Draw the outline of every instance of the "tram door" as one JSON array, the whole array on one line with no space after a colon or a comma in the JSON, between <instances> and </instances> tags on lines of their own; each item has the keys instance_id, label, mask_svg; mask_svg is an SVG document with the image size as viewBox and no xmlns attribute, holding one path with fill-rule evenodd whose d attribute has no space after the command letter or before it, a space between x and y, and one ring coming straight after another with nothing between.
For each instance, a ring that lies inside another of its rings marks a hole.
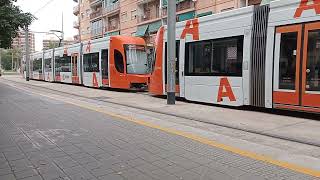
<instances>
[{"instance_id":1,"label":"tram door","mask_svg":"<svg viewBox=\"0 0 320 180\"><path fill-rule=\"evenodd\" d=\"M77 84L79 84L79 80L78 69L78 54L74 54L71 56L72 66L72 83Z\"/></svg>"},{"instance_id":2,"label":"tram door","mask_svg":"<svg viewBox=\"0 0 320 180\"><path fill-rule=\"evenodd\" d=\"M108 49L103 49L101 53L101 64L102 68L101 66L102 74L102 83L104 86L108 86L109 84L109 69L108 54Z\"/></svg>"},{"instance_id":3,"label":"tram door","mask_svg":"<svg viewBox=\"0 0 320 180\"><path fill-rule=\"evenodd\" d=\"M273 100L275 104L294 106L300 106L314 108L320 108L320 22L310 23L295 25L279 27L276 30L275 44L274 75L274 87Z\"/></svg>"}]
</instances>

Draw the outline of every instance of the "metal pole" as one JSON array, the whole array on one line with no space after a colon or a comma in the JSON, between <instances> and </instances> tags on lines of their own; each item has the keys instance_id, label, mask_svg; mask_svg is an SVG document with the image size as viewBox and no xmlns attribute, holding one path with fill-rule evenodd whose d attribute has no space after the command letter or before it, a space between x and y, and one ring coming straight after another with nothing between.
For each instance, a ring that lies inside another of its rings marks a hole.
<instances>
[{"instance_id":1,"label":"metal pole","mask_svg":"<svg viewBox=\"0 0 320 180\"><path fill-rule=\"evenodd\" d=\"M29 81L29 76L30 64L29 60L30 61L29 46L29 30L27 26L25 29L25 38L26 48L25 52L26 60L26 81Z\"/></svg>"},{"instance_id":2,"label":"metal pole","mask_svg":"<svg viewBox=\"0 0 320 180\"><path fill-rule=\"evenodd\" d=\"M171 105L175 104L175 85L176 57L176 1L174 0L169 0L168 3L168 16L167 20L168 26L167 30L168 34L167 41L168 42L167 49L168 54L167 61L167 81L168 85L167 92L167 104Z\"/></svg>"},{"instance_id":3,"label":"metal pole","mask_svg":"<svg viewBox=\"0 0 320 180\"><path fill-rule=\"evenodd\" d=\"M63 11L62 13L62 20L61 18L62 22L61 20L62 24L61 29L61 37L59 45L59 47L63 46L64 36L64 20Z\"/></svg>"},{"instance_id":4,"label":"metal pole","mask_svg":"<svg viewBox=\"0 0 320 180\"><path fill-rule=\"evenodd\" d=\"M2 62L1 58L2 56L2 48L0 46L0 75L1 77L2 67Z\"/></svg>"},{"instance_id":5,"label":"metal pole","mask_svg":"<svg viewBox=\"0 0 320 180\"><path fill-rule=\"evenodd\" d=\"M11 66L12 64L12 72L13 70L13 59L14 61L13 54L13 49L11 49L12 51L12 55L11 60L12 62Z\"/></svg>"}]
</instances>

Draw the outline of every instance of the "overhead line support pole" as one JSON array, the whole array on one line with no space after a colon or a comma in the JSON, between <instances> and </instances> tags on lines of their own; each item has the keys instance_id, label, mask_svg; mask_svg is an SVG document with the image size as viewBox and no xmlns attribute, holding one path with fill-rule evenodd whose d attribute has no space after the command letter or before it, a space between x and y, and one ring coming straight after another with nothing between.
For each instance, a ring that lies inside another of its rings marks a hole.
<instances>
[{"instance_id":1,"label":"overhead line support pole","mask_svg":"<svg viewBox=\"0 0 320 180\"><path fill-rule=\"evenodd\" d=\"M167 25L168 23L167 30L167 50L168 54L167 59L167 85L168 83L167 90L167 104L172 105L176 104L175 103L175 91L176 93L175 85L176 61L176 0L168 0L168 4L167 11L168 9Z\"/></svg>"},{"instance_id":2,"label":"overhead line support pole","mask_svg":"<svg viewBox=\"0 0 320 180\"><path fill-rule=\"evenodd\" d=\"M26 26L25 31L25 38L26 48L25 52L26 62L26 81L29 81L30 67L30 52L29 47L30 49L29 44L29 31L28 26Z\"/></svg>"}]
</instances>

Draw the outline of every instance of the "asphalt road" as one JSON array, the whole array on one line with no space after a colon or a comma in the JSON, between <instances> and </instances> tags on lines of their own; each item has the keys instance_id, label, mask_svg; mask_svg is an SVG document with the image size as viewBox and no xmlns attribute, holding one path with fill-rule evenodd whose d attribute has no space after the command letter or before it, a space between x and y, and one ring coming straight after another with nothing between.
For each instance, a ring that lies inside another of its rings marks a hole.
<instances>
[{"instance_id":1,"label":"asphalt road","mask_svg":"<svg viewBox=\"0 0 320 180\"><path fill-rule=\"evenodd\" d=\"M181 180L227 180L231 179L238 180L283 179L294 180L298 179L305 180L316 178L264 162L248 158L183 137L113 117L63 102L38 95L24 92L0 83L0 180L22 179L26 180L39 179L49 180L54 179L86 179L90 180L99 179L116 180L120 179L137 180L151 179L168 180L174 179Z\"/></svg>"}]
</instances>

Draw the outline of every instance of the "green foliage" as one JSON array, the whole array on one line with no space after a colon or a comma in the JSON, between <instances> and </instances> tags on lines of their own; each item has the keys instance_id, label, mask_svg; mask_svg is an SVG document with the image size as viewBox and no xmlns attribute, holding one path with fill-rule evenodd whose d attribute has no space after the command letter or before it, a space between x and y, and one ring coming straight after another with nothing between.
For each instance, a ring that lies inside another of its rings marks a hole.
<instances>
[{"instance_id":1,"label":"green foliage","mask_svg":"<svg viewBox=\"0 0 320 180\"><path fill-rule=\"evenodd\" d=\"M25 29L28 26L32 23L32 21L36 19L32 14L28 13L24 13L19 7L14 5L13 2L16 2L16 0L1 0L0 3L0 48L8 48L11 46L12 40L17 35L17 31L21 28Z\"/></svg>"},{"instance_id":2,"label":"green foliage","mask_svg":"<svg viewBox=\"0 0 320 180\"><path fill-rule=\"evenodd\" d=\"M54 42L50 41L49 44L49 49L51 49L59 47L59 44L58 44Z\"/></svg>"},{"instance_id":3,"label":"green foliage","mask_svg":"<svg viewBox=\"0 0 320 180\"><path fill-rule=\"evenodd\" d=\"M1 59L2 69L7 70L11 70L12 68L12 53L10 51L6 50L0 50L1 55Z\"/></svg>"},{"instance_id":4,"label":"green foliage","mask_svg":"<svg viewBox=\"0 0 320 180\"><path fill-rule=\"evenodd\" d=\"M2 49L0 50L1 54L1 60L2 68L5 70L13 70L18 68L19 66L20 68L20 62L22 57L22 53L20 49ZM13 62L13 66L12 64Z\"/></svg>"}]
</instances>

